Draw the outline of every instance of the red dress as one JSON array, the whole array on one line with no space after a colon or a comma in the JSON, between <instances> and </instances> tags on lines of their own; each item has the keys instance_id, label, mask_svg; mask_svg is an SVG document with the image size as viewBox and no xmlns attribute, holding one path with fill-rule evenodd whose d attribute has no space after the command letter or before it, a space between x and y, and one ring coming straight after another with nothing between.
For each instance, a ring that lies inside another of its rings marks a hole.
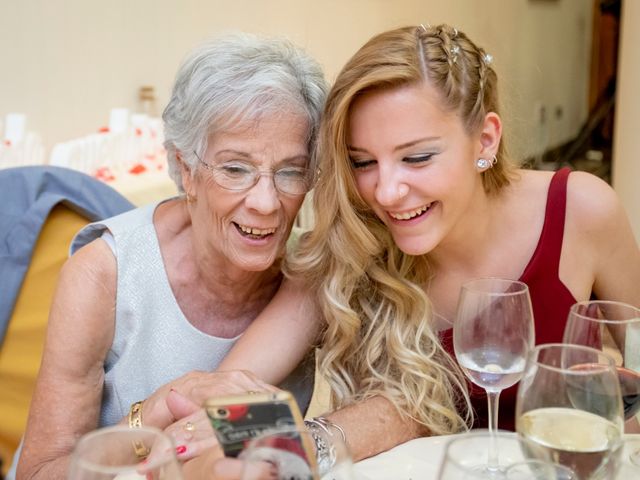
<instances>
[{"instance_id":1,"label":"red dress","mask_svg":"<svg viewBox=\"0 0 640 480\"><path fill-rule=\"evenodd\" d=\"M570 172L570 168L563 168L555 173L549 185L544 224L537 247L533 255L519 280L528 285L532 302L535 325L536 344L561 342L569 310L576 300L559 278L559 265L563 239L566 205L567 178ZM501 392L499 403L499 429L515 430L515 408L517 384ZM486 428L488 420L486 394L482 388L470 384L473 405L476 415L475 428ZM440 335L444 348L454 357L452 329L441 331Z\"/></svg>"}]
</instances>

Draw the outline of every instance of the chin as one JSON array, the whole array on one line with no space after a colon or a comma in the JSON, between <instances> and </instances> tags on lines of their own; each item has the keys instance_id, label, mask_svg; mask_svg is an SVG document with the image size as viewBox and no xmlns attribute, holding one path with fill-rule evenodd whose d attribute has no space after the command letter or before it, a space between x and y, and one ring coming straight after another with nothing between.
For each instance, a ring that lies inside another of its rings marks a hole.
<instances>
[{"instance_id":1,"label":"chin","mask_svg":"<svg viewBox=\"0 0 640 480\"><path fill-rule=\"evenodd\" d=\"M239 267L246 271L257 272L262 272L272 268L275 264L279 263L282 257L276 255L265 258L246 259L241 262L235 262Z\"/></svg>"},{"instance_id":2,"label":"chin","mask_svg":"<svg viewBox=\"0 0 640 480\"><path fill-rule=\"evenodd\" d=\"M397 246L402 252L408 255L414 256L418 256L426 254L430 252L433 248L430 242L422 241L416 241L414 238L410 241L406 241L398 240L394 239Z\"/></svg>"}]
</instances>

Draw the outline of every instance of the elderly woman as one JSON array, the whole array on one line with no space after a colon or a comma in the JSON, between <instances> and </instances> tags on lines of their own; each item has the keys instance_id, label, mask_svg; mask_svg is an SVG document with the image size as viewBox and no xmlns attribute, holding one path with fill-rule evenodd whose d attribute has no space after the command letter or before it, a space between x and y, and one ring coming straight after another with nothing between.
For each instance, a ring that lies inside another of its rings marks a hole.
<instances>
[{"instance_id":1,"label":"elderly woman","mask_svg":"<svg viewBox=\"0 0 640 480\"><path fill-rule=\"evenodd\" d=\"M65 478L70 453L78 437L96 427L142 419L145 425L167 426L172 420L165 400L172 390L197 402L213 392L228 394L273 388L246 372L202 373L216 368L240 335L269 304L281 285L280 262L296 215L307 192L312 186L315 169L311 153L326 92L325 80L317 62L284 40L259 38L243 34L220 38L195 50L179 69L171 99L163 115L171 174L183 195L88 226L74 239L73 254L63 268L51 312L42 366L35 390L18 470L18 478L49 479ZM312 393L313 377L302 364L283 386L293 392L304 409Z\"/></svg>"}]
</instances>

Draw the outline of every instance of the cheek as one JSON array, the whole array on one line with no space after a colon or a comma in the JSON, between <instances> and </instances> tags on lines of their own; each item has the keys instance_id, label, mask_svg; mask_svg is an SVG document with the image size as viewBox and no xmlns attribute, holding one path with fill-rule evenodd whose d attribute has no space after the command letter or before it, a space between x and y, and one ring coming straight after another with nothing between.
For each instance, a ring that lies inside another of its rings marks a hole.
<instances>
[{"instance_id":1,"label":"cheek","mask_svg":"<svg viewBox=\"0 0 640 480\"><path fill-rule=\"evenodd\" d=\"M357 172L354 176L356 188L361 197L365 200L367 204L371 205L374 198L376 183L376 178L373 172Z\"/></svg>"},{"instance_id":2,"label":"cheek","mask_svg":"<svg viewBox=\"0 0 640 480\"><path fill-rule=\"evenodd\" d=\"M282 206L285 213L286 220L289 224L293 221L300 210L302 206L305 196L300 197L302 198L294 199L289 199L283 202Z\"/></svg>"}]
</instances>

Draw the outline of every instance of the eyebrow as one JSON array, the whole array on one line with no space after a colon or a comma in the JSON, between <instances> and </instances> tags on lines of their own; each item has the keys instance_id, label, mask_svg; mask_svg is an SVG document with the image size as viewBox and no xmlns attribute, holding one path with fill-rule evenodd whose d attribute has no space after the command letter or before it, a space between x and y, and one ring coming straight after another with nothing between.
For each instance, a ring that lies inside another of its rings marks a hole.
<instances>
[{"instance_id":1,"label":"eyebrow","mask_svg":"<svg viewBox=\"0 0 640 480\"><path fill-rule=\"evenodd\" d=\"M241 151L230 149L224 149L214 153L214 158L221 154L231 154L239 156L245 159L252 159L252 157L249 153ZM301 160L309 161L311 157L307 154L299 154L279 160L278 160L277 164L289 163L294 161Z\"/></svg>"},{"instance_id":2,"label":"eyebrow","mask_svg":"<svg viewBox=\"0 0 640 480\"><path fill-rule=\"evenodd\" d=\"M430 137L426 137L418 139L398 145L398 146L394 147L393 151L397 151L405 149L413 146L419 143L427 141L434 141L439 140L442 137L432 136ZM367 150L365 149L349 145L347 145L348 150L355 152L367 153Z\"/></svg>"}]
</instances>

